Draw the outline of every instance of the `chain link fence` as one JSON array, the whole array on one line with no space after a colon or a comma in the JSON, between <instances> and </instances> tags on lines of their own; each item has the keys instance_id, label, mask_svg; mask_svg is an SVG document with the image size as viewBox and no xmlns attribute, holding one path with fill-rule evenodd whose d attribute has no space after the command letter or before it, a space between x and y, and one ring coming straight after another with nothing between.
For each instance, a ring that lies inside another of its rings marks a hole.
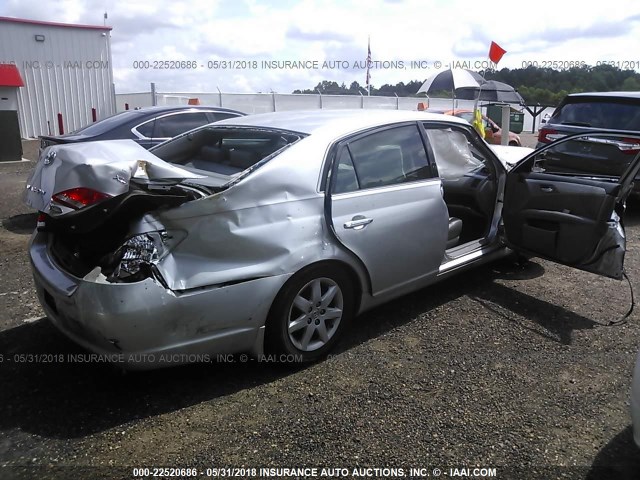
<instances>
[{"instance_id":1,"label":"chain link fence","mask_svg":"<svg viewBox=\"0 0 640 480\"><path fill-rule=\"evenodd\" d=\"M423 103L429 108L448 110L453 108L460 109L474 109L474 100L414 97L396 97L341 95L300 94L260 93L226 93L220 92L214 93L200 92L196 93L180 92L163 93L150 91L140 93L116 94L116 105L117 111L140 108L155 105L178 105L197 104L229 108L250 114L280 111L326 109L371 109L418 110L418 103ZM524 108L524 131L532 132L533 118ZM536 126L539 126L539 121L546 112L537 118ZM552 113L553 108L549 108L547 113Z\"/></svg>"}]
</instances>

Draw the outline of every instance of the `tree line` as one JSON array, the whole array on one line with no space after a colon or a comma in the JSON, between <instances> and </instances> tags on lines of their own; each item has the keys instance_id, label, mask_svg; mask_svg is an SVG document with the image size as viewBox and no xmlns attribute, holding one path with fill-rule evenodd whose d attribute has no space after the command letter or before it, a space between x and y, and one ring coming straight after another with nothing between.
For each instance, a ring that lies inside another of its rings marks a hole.
<instances>
[{"instance_id":1,"label":"tree line","mask_svg":"<svg viewBox=\"0 0 640 480\"><path fill-rule=\"evenodd\" d=\"M522 96L528 106L538 104L553 106L558 104L566 94L591 91L640 91L640 74L634 70L622 69L612 65L584 65L563 70L530 66L526 68L491 70L477 72L485 75L485 80L495 80L512 85ZM334 81L321 81L312 89L294 90L293 93L356 95L366 94L366 88L355 80L347 87L345 83L339 84ZM371 84L370 95L381 96L421 97L425 94L416 94L425 79L421 79L398 83L394 85L386 84L379 87ZM430 93L430 97L442 97L451 98L451 91Z\"/></svg>"}]
</instances>

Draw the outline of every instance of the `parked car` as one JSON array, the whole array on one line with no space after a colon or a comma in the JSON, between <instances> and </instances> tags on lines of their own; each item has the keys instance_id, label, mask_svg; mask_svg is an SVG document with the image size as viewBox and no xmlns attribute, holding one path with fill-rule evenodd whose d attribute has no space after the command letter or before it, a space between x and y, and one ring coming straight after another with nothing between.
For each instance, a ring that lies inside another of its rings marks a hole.
<instances>
[{"instance_id":1,"label":"parked car","mask_svg":"<svg viewBox=\"0 0 640 480\"><path fill-rule=\"evenodd\" d=\"M485 140L490 144L500 145L502 140L502 129L495 122L485 115L482 115L483 124L485 129ZM470 123L473 123L474 114L472 110L463 109L447 110L435 110L429 109L428 111L435 113L442 113L446 115L451 115L462 118ZM509 138L508 145L513 146L521 146L521 141L520 136L513 132L509 132Z\"/></svg>"},{"instance_id":2,"label":"parked car","mask_svg":"<svg viewBox=\"0 0 640 480\"><path fill-rule=\"evenodd\" d=\"M633 375L632 385L631 402L630 406L632 419L634 440L637 446L640 448L640 351L637 357Z\"/></svg>"},{"instance_id":3,"label":"parked car","mask_svg":"<svg viewBox=\"0 0 640 480\"><path fill-rule=\"evenodd\" d=\"M330 352L354 316L390 300L516 250L614 278L621 278L625 248L623 228L616 211L625 199L640 159L632 156L625 176L582 177L550 175L536 170L536 161L556 144L532 153L509 171L468 122L456 117L419 112L326 110L309 112L282 112L229 119L182 134L148 151L127 140L51 146L45 150L26 185L25 202L40 212L39 225L30 243L30 256L38 297L50 321L77 343L128 368L150 368L198 360L195 354L267 353L301 361L314 361Z\"/></svg>"},{"instance_id":4,"label":"parked car","mask_svg":"<svg viewBox=\"0 0 640 480\"><path fill-rule=\"evenodd\" d=\"M619 175L624 169L629 157L640 152L640 143L632 136L640 133L640 92L597 92L566 95L544 127L539 130L538 147L572 134L583 133L611 132L619 134L616 140L585 136L578 140L566 143L563 149L550 152L541 167L550 172L580 171ZM640 189L640 182L636 182L635 190Z\"/></svg>"},{"instance_id":5,"label":"parked car","mask_svg":"<svg viewBox=\"0 0 640 480\"><path fill-rule=\"evenodd\" d=\"M121 139L131 139L147 149L186 131L206 124L225 119L245 115L241 112L218 107L196 106L159 106L125 111L91 124L71 133L57 136L40 136L40 143L41 151L51 145L92 141Z\"/></svg>"}]
</instances>

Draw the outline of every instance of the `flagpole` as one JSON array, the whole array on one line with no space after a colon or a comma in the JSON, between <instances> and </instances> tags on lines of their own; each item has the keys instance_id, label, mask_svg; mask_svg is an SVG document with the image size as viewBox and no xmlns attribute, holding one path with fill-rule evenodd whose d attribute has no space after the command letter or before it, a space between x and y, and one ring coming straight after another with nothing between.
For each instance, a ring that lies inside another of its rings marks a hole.
<instances>
[{"instance_id":1,"label":"flagpole","mask_svg":"<svg viewBox=\"0 0 640 480\"><path fill-rule=\"evenodd\" d=\"M371 59L370 38L370 34L368 37L368 44L367 65L366 81L367 89L367 96L370 96L370 73Z\"/></svg>"},{"instance_id":2,"label":"flagpole","mask_svg":"<svg viewBox=\"0 0 640 480\"><path fill-rule=\"evenodd\" d=\"M477 97L474 104L474 111L478 109L478 105L480 96L481 96L482 86L486 81L485 77L486 75L486 68L485 70L484 68L482 77L483 83L480 84Z\"/></svg>"},{"instance_id":3,"label":"flagpole","mask_svg":"<svg viewBox=\"0 0 640 480\"><path fill-rule=\"evenodd\" d=\"M452 106L453 114L455 114L455 87L453 79L453 73L451 69L452 81Z\"/></svg>"},{"instance_id":4,"label":"flagpole","mask_svg":"<svg viewBox=\"0 0 640 480\"><path fill-rule=\"evenodd\" d=\"M480 84L477 97L474 106L474 111L478 109L478 105L480 96L481 96L482 86L486 81L486 67L483 71L482 77L483 83ZM489 55L489 53L487 57L490 61L491 60Z\"/></svg>"}]
</instances>

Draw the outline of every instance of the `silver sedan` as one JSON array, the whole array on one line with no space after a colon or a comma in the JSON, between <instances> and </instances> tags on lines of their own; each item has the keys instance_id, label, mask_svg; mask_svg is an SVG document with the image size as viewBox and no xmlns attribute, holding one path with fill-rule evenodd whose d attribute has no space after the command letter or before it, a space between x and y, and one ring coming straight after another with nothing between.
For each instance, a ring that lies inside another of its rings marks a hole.
<instances>
[{"instance_id":1,"label":"silver sedan","mask_svg":"<svg viewBox=\"0 0 640 480\"><path fill-rule=\"evenodd\" d=\"M625 246L619 212L639 165L638 155L628 155L629 163L617 178L545 169L546 160L562 156L564 142L619 141L610 135L568 138L530 154L511 169L462 119L420 112L376 111L316 111L265 114L226 120L187 132L148 151L128 140L54 146L44 151L26 187L25 201L41 213L31 242L30 255L38 296L48 317L62 332L82 346L128 368L147 368L196 361L206 355L237 353L285 355L300 361L312 361L325 356L342 336L354 315L514 250L615 278L621 278ZM529 151L522 149L505 155L511 161Z\"/></svg>"}]
</instances>

